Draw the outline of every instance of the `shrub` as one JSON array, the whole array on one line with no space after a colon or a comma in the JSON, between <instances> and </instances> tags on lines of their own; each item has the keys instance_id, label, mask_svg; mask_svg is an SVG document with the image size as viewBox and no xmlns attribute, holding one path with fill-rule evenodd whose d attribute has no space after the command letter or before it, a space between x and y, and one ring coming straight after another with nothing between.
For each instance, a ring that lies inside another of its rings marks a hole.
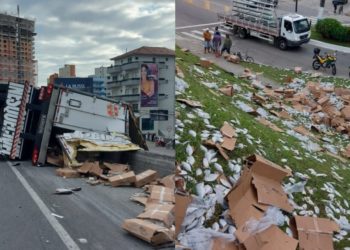
<instances>
[{"instance_id":1,"label":"shrub","mask_svg":"<svg viewBox=\"0 0 350 250\"><path fill-rule=\"evenodd\" d=\"M350 41L350 28L342 25L338 20L330 18L326 18L317 22L316 27L316 31L320 33L324 38L332 39L345 42Z\"/></svg>"}]
</instances>

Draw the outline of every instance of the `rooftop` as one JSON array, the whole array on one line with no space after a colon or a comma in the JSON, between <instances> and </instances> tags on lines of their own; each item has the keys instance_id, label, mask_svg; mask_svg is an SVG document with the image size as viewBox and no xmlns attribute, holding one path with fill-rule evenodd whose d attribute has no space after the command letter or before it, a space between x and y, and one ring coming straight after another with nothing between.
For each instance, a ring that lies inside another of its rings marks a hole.
<instances>
[{"instance_id":1,"label":"rooftop","mask_svg":"<svg viewBox=\"0 0 350 250\"><path fill-rule=\"evenodd\" d=\"M143 46L139 48L128 52L118 56L111 58L111 60L115 60L120 59L131 56L138 55L149 55L168 56L175 56L175 51L173 50L162 47L149 47Z\"/></svg>"}]
</instances>

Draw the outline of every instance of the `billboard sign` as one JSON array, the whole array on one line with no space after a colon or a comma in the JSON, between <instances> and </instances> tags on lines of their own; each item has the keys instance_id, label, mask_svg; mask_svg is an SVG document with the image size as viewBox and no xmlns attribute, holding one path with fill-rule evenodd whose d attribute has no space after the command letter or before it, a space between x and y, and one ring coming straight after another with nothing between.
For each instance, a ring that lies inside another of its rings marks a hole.
<instances>
[{"instance_id":1,"label":"billboard sign","mask_svg":"<svg viewBox=\"0 0 350 250\"><path fill-rule=\"evenodd\" d=\"M147 64L142 64L141 67L140 88L140 99L141 97L140 103L140 107L157 107L158 105L158 69L157 64L153 63L149 63Z\"/></svg>"}]
</instances>

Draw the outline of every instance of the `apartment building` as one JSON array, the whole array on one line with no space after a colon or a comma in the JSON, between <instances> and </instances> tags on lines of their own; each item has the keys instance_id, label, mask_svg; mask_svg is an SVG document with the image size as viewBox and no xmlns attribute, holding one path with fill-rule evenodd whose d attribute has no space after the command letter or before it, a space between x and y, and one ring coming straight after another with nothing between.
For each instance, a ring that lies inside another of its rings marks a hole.
<instances>
[{"instance_id":1,"label":"apartment building","mask_svg":"<svg viewBox=\"0 0 350 250\"><path fill-rule=\"evenodd\" d=\"M120 100L131 104L139 119L139 124L143 134L153 134L167 138L174 139L175 111L175 106L174 102L175 96L175 51L161 47L148 47L144 46L110 59L114 62L107 70L110 75L110 79L107 84L106 93L108 97Z\"/></svg>"},{"instance_id":2,"label":"apartment building","mask_svg":"<svg viewBox=\"0 0 350 250\"><path fill-rule=\"evenodd\" d=\"M34 38L36 34L35 31L35 21L29 19L23 18L5 13L0 13L0 83L6 83L10 81L21 83L29 81L31 85L36 85L37 77L37 63L35 60L35 55Z\"/></svg>"}]
</instances>

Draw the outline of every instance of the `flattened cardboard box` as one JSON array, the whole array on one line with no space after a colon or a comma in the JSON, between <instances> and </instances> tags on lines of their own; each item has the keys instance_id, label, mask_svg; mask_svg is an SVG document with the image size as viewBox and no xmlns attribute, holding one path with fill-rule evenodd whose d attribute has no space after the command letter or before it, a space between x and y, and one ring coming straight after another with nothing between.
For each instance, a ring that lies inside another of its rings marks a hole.
<instances>
[{"instance_id":1,"label":"flattened cardboard box","mask_svg":"<svg viewBox=\"0 0 350 250\"><path fill-rule=\"evenodd\" d=\"M137 187L141 187L157 179L157 172L153 170L147 170L143 172L137 175L136 174L135 186Z\"/></svg>"},{"instance_id":2,"label":"flattened cardboard box","mask_svg":"<svg viewBox=\"0 0 350 250\"><path fill-rule=\"evenodd\" d=\"M113 176L109 178L109 182L111 183L111 186L115 186L113 187L124 185L131 184L135 182L136 178L136 177L133 171L131 171L124 174Z\"/></svg>"},{"instance_id":3,"label":"flattened cardboard box","mask_svg":"<svg viewBox=\"0 0 350 250\"><path fill-rule=\"evenodd\" d=\"M246 248L246 250L293 250L297 249L298 241L293 238L292 238L287 235L276 226L274 225L272 226L271 226L265 230L250 237L246 240L243 243Z\"/></svg>"},{"instance_id":4,"label":"flattened cardboard box","mask_svg":"<svg viewBox=\"0 0 350 250\"><path fill-rule=\"evenodd\" d=\"M242 249L241 247L237 245L234 241L229 241L225 239L217 237L215 238L213 238L213 242L211 250L238 250Z\"/></svg>"},{"instance_id":5,"label":"flattened cardboard box","mask_svg":"<svg viewBox=\"0 0 350 250\"><path fill-rule=\"evenodd\" d=\"M82 174L86 174L90 172L91 168L96 164L93 162L86 162L88 161L84 162L82 166L78 169L78 172Z\"/></svg>"},{"instance_id":6,"label":"flattened cardboard box","mask_svg":"<svg viewBox=\"0 0 350 250\"><path fill-rule=\"evenodd\" d=\"M63 177L70 178L76 178L80 177L80 174L75 170L68 168L60 168L56 169L56 175Z\"/></svg>"},{"instance_id":7,"label":"flattened cardboard box","mask_svg":"<svg viewBox=\"0 0 350 250\"><path fill-rule=\"evenodd\" d=\"M174 205L172 204L146 204L145 211L137 216L137 218L142 219L148 219L155 220L163 222L166 227L169 228L173 225L174 221Z\"/></svg>"},{"instance_id":8,"label":"flattened cardboard box","mask_svg":"<svg viewBox=\"0 0 350 250\"><path fill-rule=\"evenodd\" d=\"M226 149L230 151L233 151L234 150L237 139L235 138L231 138L224 136L223 140L223 144L222 142L221 147Z\"/></svg>"},{"instance_id":9,"label":"flattened cardboard box","mask_svg":"<svg viewBox=\"0 0 350 250\"><path fill-rule=\"evenodd\" d=\"M230 138L237 136L235 130L229 123L225 121L223 126L221 127L220 131L222 134L223 135Z\"/></svg>"},{"instance_id":10,"label":"flattened cardboard box","mask_svg":"<svg viewBox=\"0 0 350 250\"><path fill-rule=\"evenodd\" d=\"M184 103L189 106L192 107L196 108L197 107L201 108L202 106L202 104L198 101L194 101L192 100L182 99L179 98L175 100L179 101L177 102Z\"/></svg>"},{"instance_id":11,"label":"flattened cardboard box","mask_svg":"<svg viewBox=\"0 0 350 250\"><path fill-rule=\"evenodd\" d=\"M161 184L166 187L168 188L175 189L175 181L174 179L175 175L169 175L164 177L160 180L160 184Z\"/></svg>"},{"instance_id":12,"label":"flattened cardboard box","mask_svg":"<svg viewBox=\"0 0 350 250\"><path fill-rule=\"evenodd\" d=\"M158 203L173 203L175 202L174 189L169 188L161 186L155 185L153 185L151 191L149 198L149 202Z\"/></svg>"},{"instance_id":13,"label":"flattened cardboard box","mask_svg":"<svg viewBox=\"0 0 350 250\"><path fill-rule=\"evenodd\" d=\"M333 250L333 232L337 232L340 230L338 225L335 222L325 218L308 217L298 216L294 216L299 242L299 250Z\"/></svg>"},{"instance_id":14,"label":"flattened cardboard box","mask_svg":"<svg viewBox=\"0 0 350 250\"><path fill-rule=\"evenodd\" d=\"M60 167L64 166L63 155L61 155L61 154L57 156L53 154L49 154L48 156L47 154L47 158L46 162L53 165Z\"/></svg>"},{"instance_id":15,"label":"flattened cardboard box","mask_svg":"<svg viewBox=\"0 0 350 250\"><path fill-rule=\"evenodd\" d=\"M244 168L241 176L237 184L226 196L229 204L229 208L230 214L235 223L237 227L243 226L249 218L254 218L258 220L263 217L264 213L268 206L263 204L259 204L258 201L256 191L253 185L251 184L252 180L252 176L250 171L248 168Z\"/></svg>"},{"instance_id":16,"label":"flattened cardboard box","mask_svg":"<svg viewBox=\"0 0 350 250\"><path fill-rule=\"evenodd\" d=\"M163 243L173 242L174 240L174 236L172 231L166 228L141 219L128 219L123 222L122 228L137 237L154 245L165 244Z\"/></svg>"}]
</instances>

